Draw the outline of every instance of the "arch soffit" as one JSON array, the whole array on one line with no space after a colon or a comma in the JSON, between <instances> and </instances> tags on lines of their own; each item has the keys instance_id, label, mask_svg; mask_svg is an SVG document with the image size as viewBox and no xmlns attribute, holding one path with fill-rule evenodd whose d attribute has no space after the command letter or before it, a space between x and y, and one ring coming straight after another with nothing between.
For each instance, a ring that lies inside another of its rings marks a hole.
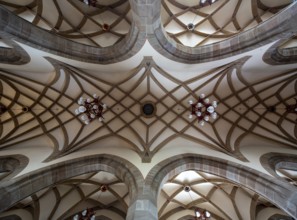
<instances>
[{"instance_id":1,"label":"arch soffit","mask_svg":"<svg viewBox=\"0 0 297 220\"><path fill-rule=\"evenodd\" d=\"M247 188L262 196L274 204L293 217L297 218L297 197L296 188L285 182L262 173L260 173L252 169L236 163L213 157L202 155L185 154L183 155L176 156L161 162L152 168L145 181L145 192L151 192L147 196L153 197L157 198L162 187L167 181L167 180L184 171L191 170L198 170L222 177L231 181L239 185Z\"/></svg>"},{"instance_id":2,"label":"arch soffit","mask_svg":"<svg viewBox=\"0 0 297 220\"><path fill-rule=\"evenodd\" d=\"M289 40L287 39L281 39L275 43L264 53L263 58L262 58L265 63L272 65L283 65L292 64L297 62L297 49L296 47L288 48L279 48Z\"/></svg>"},{"instance_id":3,"label":"arch soffit","mask_svg":"<svg viewBox=\"0 0 297 220\"><path fill-rule=\"evenodd\" d=\"M10 179L18 174L28 165L29 161L29 160L26 156L20 155L9 155L5 156L0 156L0 174L1 172L5 172L8 174L3 177L5 178L0 179L2 181L8 179Z\"/></svg>"},{"instance_id":4,"label":"arch soffit","mask_svg":"<svg viewBox=\"0 0 297 220\"><path fill-rule=\"evenodd\" d=\"M272 153L268 153L266 154L261 156L260 161L263 167L272 175L276 177L281 179L277 173L276 174L276 169L288 169L297 171L297 155L287 154Z\"/></svg>"},{"instance_id":5,"label":"arch soffit","mask_svg":"<svg viewBox=\"0 0 297 220\"><path fill-rule=\"evenodd\" d=\"M4 37L0 34L0 37L4 43L5 43L9 46L8 48L2 47L0 47L0 63L8 64L21 65L28 63L29 63L31 58L30 57L28 53L21 47L16 43L9 39Z\"/></svg>"},{"instance_id":6,"label":"arch soffit","mask_svg":"<svg viewBox=\"0 0 297 220\"><path fill-rule=\"evenodd\" d=\"M58 163L32 172L11 180L0 183L0 197L3 198L0 203L0 212L5 210L12 206L19 201L42 189L53 185L67 179L87 173L97 171L103 171L111 173L118 177L121 180L129 187L129 192L131 200L131 204L135 199L143 181L143 176L137 168L128 161L119 157L107 155L91 155L93 156L88 156Z\"/></svg>"}]
</instances>

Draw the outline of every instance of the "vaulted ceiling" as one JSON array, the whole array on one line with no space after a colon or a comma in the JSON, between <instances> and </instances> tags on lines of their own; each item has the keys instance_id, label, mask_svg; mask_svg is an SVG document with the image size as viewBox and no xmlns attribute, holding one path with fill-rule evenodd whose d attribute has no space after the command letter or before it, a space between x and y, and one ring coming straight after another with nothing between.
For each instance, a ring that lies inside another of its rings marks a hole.
<instances>
[{"instance_id":1,"label":"vaulted ceiling","mask_svg":"<svg viewBox=\"0 0 297 220\"><path fill-rule=\"evenodd\" d=\"M296 190L297 173L296 164L297 131L296 96L297 89L296 36L297 3L290 1L276 1L257 0L241 1L219 0L211 5L200 6L197 1L164 0L160 1L149 1L99 0L94 8L78 0L13 0L0 0L0 14L2 18L0 25L0 102L2 106L0 130L0 187L6 192L13 186L21 188L20 184L25 178L39 175L57 167L70 166L73 161L86 161L88 157L112 158L124 167L118 170L109 163L97 169L78 168L62 174L67 169L57 170L57 181L51 178L52 183L24 189L24 196L15 196L6 204L1 204L0 219L71 219L71 216L87 207L94 207L97 219L131 219L131 205L136 199L137 190L127 183L125 175L117 173L122 169L133 167L137 184L148 183L153 171L177 156L205 157L237 164L272 181L280 181L282 186L290 192ZM279 200L271 200L264 190L253 188L211 171L180 168L180 172L160 180L155 198L158 219L191 219L196 208L210 211L213 219L252 219L258 220L297 217L295 213ZM75 111L79 97L91 97L95 92L108 107L103 113L104 121L95 120L86 126ZM212 101L218 101L218 118L200 126L195 118L189 120L191 109L188 100L196 100L203 93ZM150 102L156 110L148 117L143 111L143 105ZM109 186L106 192L99 191L102 185ZM194 26L193 30L186 28L191 22ZM184 190L184 186L190 186L190 193Z\"/></svg>"}]
</instances>

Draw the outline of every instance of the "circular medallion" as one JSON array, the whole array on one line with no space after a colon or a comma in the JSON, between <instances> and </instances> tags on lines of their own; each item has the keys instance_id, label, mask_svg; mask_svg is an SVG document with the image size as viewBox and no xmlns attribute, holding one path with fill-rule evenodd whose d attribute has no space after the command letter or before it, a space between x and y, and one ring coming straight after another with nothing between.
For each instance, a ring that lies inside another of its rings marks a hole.
<instances>
[{"instance_id":1,"label":"circular medallion","mask_svg":"<svg viewBox=\"0 0 297 220\"><path fill-rule=\"evenodd\" d=\"M6 106L4 106L1 102L0 105L0 116L6 112L7 110Z\"/></svg>"},{"instance_id":2,"label":"circular medallion","mask_svg":"<svg viewBox=\"0 0 297 220\"><path fill-rule=\"evenodd\" d=\"M191 191L191 187L189 186L185 186L184 189L185 192L190 192Z\"/></svg>"},{"instance_id":3,"label":"circular medallion","mask_svg":"<svg viewBox=\"0 0 297 220\"><path fill-rule=\"evenodd\" d=\"M154 104L150 102L147 102L142 105L142 110L141 108L142 114L146 117L153 117L155 113L156 109L155 105Z\"/></svg>"},{"instance_id":4,"label":"circular medallion","mask_svg":"<svg viewBox=\"0 0 297 220\"><path fill-rule=\"evenodd\" d=\"M187 26L187 28L189 31L193 31L195 29L195 25L193 23L189 23Z\"/></svg>"}]
</instances>

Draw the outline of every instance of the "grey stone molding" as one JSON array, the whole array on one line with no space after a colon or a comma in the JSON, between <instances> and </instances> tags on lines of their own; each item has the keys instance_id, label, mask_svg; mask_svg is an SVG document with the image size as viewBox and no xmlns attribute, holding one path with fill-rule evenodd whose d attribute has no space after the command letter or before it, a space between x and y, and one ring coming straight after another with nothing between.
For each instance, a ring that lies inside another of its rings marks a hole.
<instances>
[{"instance_id":1,"label":"grey stone molding","mask_svg":"<svg viewBox=\"0 0 297 220\"><path fill-rule=\"evenodd\" d=\"M277 214L272 216L268 219L271 220L295 220L292 218L287 216L279 215L281 214Z\"/></svg>"},{"instance_id":2,"label":"grey stone molding","mask_svg":"<svg viewBox=\"0 0 297 220\"><path fill-rule=\"evenodd\" d=\"M7 179L11 179L12 178L18 174L28 165L29 161L29 160L26 156L20 155L8 155L6 156L0 156L0 172L7 172L7 175L3 176L5 177L0 179L2 181L3 181Z\"/></svg>"},{"instance_id":3,"label":"grey stone molding","mask_svg":"<svg viewBox=\"0 0 297 220\"><path fill-rule=\"evenodd\" d=\"M15 215L8 215L10 216L0 217L0 220L22 220L19 216Z\"/></svg>"},{"instance_id":4,"label":"grey stone molding","mask_svg":"<svg viewBox=\"0 0 297 220\"><path fill-rule=\"evenodd\" d=\"M22 65L30 62L31 59L27 52L21 47L16 43L6 38L0 34L0 37L4 43L5 43L10 47L0 47L0 63L7 64L18 65Z\"/></svg>"},{"instance_id":5,"label":"grey stone molding","mask_svg":"<svg viewBox=\"0 0 297 220\"><path fill-rule=\"evenodd\" d=\"M295 155L289 154L269 153L268 154L262 155L260 159L261 165L272 175L280 179L283 179L276 174L276 169L288 169L297 171L297 156Z\"/></svg>"},{"instance_id":6,"label":"grey stone molding","mask_svg":"<svg viewBox=\"0 0 297 220\"><path fill-rule=\"evenodd\" d=\"M297 47L289 48L281 48L279 47L288 41L288 39L281 39L275 43L264 53L263 58L262 58L265 63L272 65L283 65L292 64L297 62Z\"/></svg>"}]
</instances>

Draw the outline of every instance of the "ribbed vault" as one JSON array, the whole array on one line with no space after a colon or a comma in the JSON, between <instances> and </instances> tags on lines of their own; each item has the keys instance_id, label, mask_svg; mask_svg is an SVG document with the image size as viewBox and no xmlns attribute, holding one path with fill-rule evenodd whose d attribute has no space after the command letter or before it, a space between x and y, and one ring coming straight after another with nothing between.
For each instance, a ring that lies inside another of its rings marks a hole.
<instances>
[{"instance_id":1,"label":"ribbed vault","mask_svg":"<svg viewBox=\"0 0 297 220\"><path fill-rule=\"evenodd\" d=\"M25 142L30 141L41 147L49 147L53 149L47 160L51 160L94 145L107 145L111 138L116 138L122 142L122 146L133 150L141 157L144 162L149 162L158 151L175 140L181 141L186 140L192 143L196 147L203 146L245 160L239 149L241 141L249 134L253 134L289 147L295 147L297 135L295 120L295 115L285 111L286 106L293 104L296 91L296 71L293 70L255 79L242 73L242 67L249 57L247 57L224 66L213 69L203 73L197 73L185 80L177 79L159 67L151 58L147 58L126 77L113 81L106 81L90 74L50 59L55 67L55 72L48 74L46 81L33 80L28 77L2 71L1 78L2 103L8 108L8 112L2 115L1 122L1 149L18 146ZM95 92L108 107L104 115L105 123L95 122L86 127L80 118L75 115L74 111L77 106L76 101L82 96L91 96ZM203 127L197 126L197 121L188 119L189 111L188 101L192 99L196 100L201 93L205 93L211 100L217 100L220 106L218 110L219 118ZM149 101L155 104L156 112L152 117L148 118L142 114L141 105ZM41 140L47 140L45 144L37 144ZM24 106L28 108L27 112L23 113Z\"/></svg>"},{"instance_id":2,"label":"ribbed vault","mask_svg":"<svg viewBox=\"0 0 297 220\"><path fill-rule=\"evenodd\" d=\"M28 213L32 218L39 219L71 219L75 214L84 210L86 206L93 208L99 218L114 219L125 219L129 202L127 186L113 174L102 171L77 176L60 182L54 185L37 192L17 203L14 207L14 209L18 209ZM107 191L103 192L99 190L103 186L107 186Z\"/></svg>"},{"instance_id":3,"label":"ribbed vault","mask_svg":"<svg viewBox=\"0 0 297 220\"><path fill-rule=\"evenodd\" d=\"M255 219L260 215L273 211L279 213L279 209L262 197L246 188L241 187L226 179L200 171L188 170L190 171L184 171L170 179L163 186L158 201L159 213L160 219L180 219L180 217L188 215L193 217L193 214L196 209L202 210L208 210L212 215L212 219L220 220L227 219ZM183 188L189 185L191 189L188 193Z\"/></svg>"},{"instance_id":4,"label":"ribbed vault","mask_svg":"<svg viewBox=\"0 0 297 220\"><path fill-rule=\"evenodd\" d=\"M296 169L297 126L296 121L297 94L296 37L297 2L289 0L217 0L214 4L201 6L195 0L99 0L92 6L86 5L83 0L0 0L0 216L1 220L13 219L20 220L67 219L88 207L95 208L97 219L112 220L190 220L195 208L206 209L211 212L214 220L268 220L297 218ZM91 97L95 92L107 106L103 113L105 121L94 120L87 126L75 112L80 97ZM208 121L203 127L199 125L195 116L190 120L191 107L188 100L196 101L202 93L212 101L217 101L217 119ZM104 193L99 190L103 184L109 189ZM182 189L189 185L191 190L188 194ZM152 113L143 112L153 107Z\"/></svg>"},{"instance_id":5,"label":"ribbed vault","mask_svg":"<svg viewBox=\"0 0 297 220\"><path fill-rule=\"evenodd\" d=\"M212 214L212 219L220 220L223 219L259 219L277 214L287 216L274 205L281 207L283 202L290 203L294 201L296 187L282 181L271 178L263 174L260 176L252 170L234 163L206 156L180 155L169 159L154 167L150 172L150 176L146 180L146 187L150 188L154 195L158 196L158 207L159 219L187 219L186 216L193 216L194 210L197 208L201 210L209 210ZM190 186L191 190L187 193L184 189L185 186ZM283 187L287 189L287 192L279 189L278 187ZM287 196L278 194L279 193L288 193ZM264 193L259 193L259 190Z\"/></svg>"},{"instance_id":6,"label":"ribbed vault","mask_svg":"<svg viewBox=\"0 0 297 220\"><path fill-rule=\"evenodd\" d=\"M98 47L103 47L112 46L125 38L130 29L132 16L131 18L130 6L128 1L121 0L113 1L101 1L95 7L87 5L78 0L56 1L38 1L34 0L25 2L0 0L0 4L4 6L15 14L33 24L60 36L85 44ZM108 24L108 30L105 30L104 25Z\"/></svg>"},{"instance_id":7,"label":"ribbed vault","mask_svg":"<svg viewBox=\"0 0 297 220\"><path fill-rule=\"evenodd\" d=\"M275 1L269 6L266 5L259 0L237 1L223 0L217 1L210 6L199 5L199 1L197 1L162 0L162 23L168 35L178 43L186 46L195 47L221 41L231 37L241 32L245 31L254 27L268 19L292 2L291 0L279 2ZM194 28L189 30L188 28L188 24L193 24ZM240 16L244 12L245 16Z\"/></svg>"}]
</instances>

